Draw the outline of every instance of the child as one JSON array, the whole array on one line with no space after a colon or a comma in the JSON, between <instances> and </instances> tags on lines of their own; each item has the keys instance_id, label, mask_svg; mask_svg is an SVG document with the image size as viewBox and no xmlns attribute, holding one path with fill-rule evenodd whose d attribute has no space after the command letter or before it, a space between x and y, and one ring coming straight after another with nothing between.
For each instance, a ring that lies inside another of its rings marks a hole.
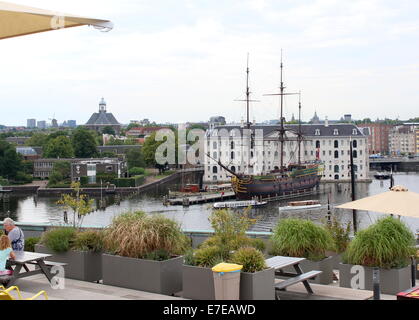
<instances>
[{"instance_id":1,"label":"child","mask_svg":"<svg viewBox=\"0 0 419 320\"><path fill-rule=\"evenodd\" d=\"M12 252L11 244L9 239L7 235L2 235L0 238L0 276L6 275L10 275L14 272L11 270L7 270L6 267L6 262L9 257L13 259L15 259L15 255L13 251Z\"/></svg>"}]
</instances>

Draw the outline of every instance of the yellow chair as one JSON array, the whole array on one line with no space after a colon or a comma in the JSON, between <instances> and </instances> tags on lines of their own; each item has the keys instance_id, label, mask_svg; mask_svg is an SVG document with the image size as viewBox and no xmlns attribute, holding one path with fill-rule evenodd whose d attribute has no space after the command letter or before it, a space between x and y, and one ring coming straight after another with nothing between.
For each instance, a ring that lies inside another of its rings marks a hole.
<instances>
[{"instance_id":1,"label":"yellow chair","mask_svg":"<svg viewBox=\"0 0 419 320\"><path fill-rule=\"evenodd\" d=\"M2 287L2 290L0 290L0 300L33 300L37 298L41 295L44 295L46 301L47 299L48 301L48 296L46 292L43 290L39 292L31 298L23 299L19 289L15 286L9 287L11 288L6 289L2 286L0 286L1 289ZM18 295L18 299L16 299L9 293L14 290L16 291Z\"/></svg>"}]
</instances>

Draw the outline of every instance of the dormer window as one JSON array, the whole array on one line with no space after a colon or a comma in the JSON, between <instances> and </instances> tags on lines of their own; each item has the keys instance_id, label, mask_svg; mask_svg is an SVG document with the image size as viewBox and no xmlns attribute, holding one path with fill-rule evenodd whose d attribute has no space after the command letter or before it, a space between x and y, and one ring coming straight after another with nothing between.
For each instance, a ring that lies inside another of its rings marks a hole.
<instances>
[{"instance_id":1,"label":"dormer window","mask_svg":"<svg viewBox=\"0 0 419 320\"><path fill-rule=\"evenodd\" d=\"M316 129L315 131L315 135L320 135L320 129Z\"/></svg>"},{"instance_id":2,"label":"dormer window","mask_svg":"<svg viewBox=\"0 0 419 320\"><path fill-rule=\"evenodd\" d=\"M334 129L333 134L334 135L339 135L339 133L338 129Z\"/></svg>"},{"instance_id":3,"label":"dormer window","mask_svg":"<svg viewBox=\"0 0 419 320\"><path fill-rule=\"evenodd\" d=\"M357 135L357 129L353 129L352 132L353 135Z\"/></svg>"}]
</instances>

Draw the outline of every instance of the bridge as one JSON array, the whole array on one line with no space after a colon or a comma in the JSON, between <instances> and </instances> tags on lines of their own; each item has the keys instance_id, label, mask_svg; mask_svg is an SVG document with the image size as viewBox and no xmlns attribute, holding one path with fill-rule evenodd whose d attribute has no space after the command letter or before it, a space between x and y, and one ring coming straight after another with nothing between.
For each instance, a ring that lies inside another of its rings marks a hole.
<instances>
[{"instance_id":1,"label":"bridge","mask_svg":"<svg viewBox=\"0 0 419 320\"><path fill-rule=\"evenodd\" d=\"M369 159L370 169L383 170L387 169L388 170L392 169L394 171L414 171L419 172L419 158L393 157L387 157L385 158L377 158Z\"/></svg>"}]
</instances>

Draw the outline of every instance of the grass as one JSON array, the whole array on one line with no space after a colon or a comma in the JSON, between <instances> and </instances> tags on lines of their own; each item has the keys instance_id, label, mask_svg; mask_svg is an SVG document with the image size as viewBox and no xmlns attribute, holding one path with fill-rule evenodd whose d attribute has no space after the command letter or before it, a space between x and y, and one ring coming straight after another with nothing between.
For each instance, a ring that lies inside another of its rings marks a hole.
<instances>
[{"instance_id":1,"label":"grass","mask_svg":"<svg viewBox=\"0 0 419 320\"><path fill-rule=\"evenodd\" d=\"M142 212L135 213L129 213L118 216L105 231L105 238L104 245L106 250L110 253L126 257L139 258L143 258L153 256L152 253L165 251L172 255L179 255L184 253L189 244L189 239L182 233L179 223L160 215L149 216Z\"/></svg>"},{"instance_id":2,"label":"grass","mask_svg":"<svg viewBox=\"0 0 419 320\"><path fill-rule=\"evenodd\" d=\"M343 257L344 263L374 267L380 267L385 269L406 267L409 263L409 259L411 255L415 255L415 239L414 235L406 225L396 218L388 217L379 220L374 224L364 230L359 231L348 247L346 252Z\"/></svg>"},{"instance_id":3,"label":"grass","mask_svg":"<svg viewBox=\"0 0 419 320\"><path fill-rule=\"evenodd\" d=\"M312 221L300 219L284 219L279 221L273 232L273 234L271 238L272 244L271 254L296 257L303 257L313 261L319 261L326 258L325 252L333 241L328 231L324 228L313 223Z\"/></svg>"}]
</instances>

